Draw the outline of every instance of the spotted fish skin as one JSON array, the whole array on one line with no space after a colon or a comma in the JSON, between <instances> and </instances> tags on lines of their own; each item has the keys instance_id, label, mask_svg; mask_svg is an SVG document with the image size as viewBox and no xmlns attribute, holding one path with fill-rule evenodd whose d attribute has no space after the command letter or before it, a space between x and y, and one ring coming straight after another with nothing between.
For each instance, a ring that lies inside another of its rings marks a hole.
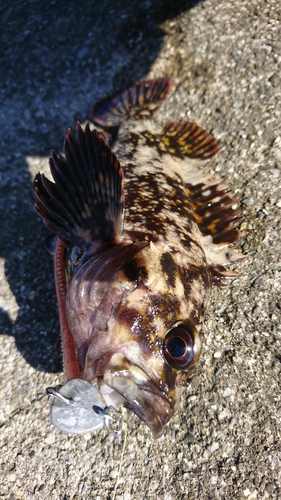
<instances>
[{"instance_id":1,"label":"spotted fish skin","mask_svg":"<svg viewBox=\"0 0 281 500\"><path fill-rule=\"evenodd\" d=\"M123 163L126 167L125 195L127 208L125 213L124 228L124 237L130 239L137 236L135 232L145 233L138 236L154 243L142 251L144 258L141 266L147 276L147 282L151 284L151 302L155 304L161 313L163 325L162 331L166 332L179 318L189 320L196 328L200 329L209 288L211 283L206 258L193 208L177 161L174 166L171 157L149 143L141 131L144 124L149 131L153 130L153 123L146 121L146 124L138 123L134 130L134 145L133 150L124 153ZM120 142L116 144L116 155L122 158L123 144L131 144L130 137L121 128L120 133ZM130 161L125 162L128 156Z\"/></svg>"},{"instance_id":2,"label":"spotted fish skin","mask_svg":"<svg viewBox=\"0 0 281 500\"><path fill-rule=\"evenodd\" d=\"M195 124L182 121L169 124L162 129L154 119L154 113L170 92L172 83L169 78L143 82L98 103L92 110L93 121L102 131L98 132L78 126L78 142L69 131L65 141L65 160L60 160L53 152L50 163L54 184L38 173L35 180L36 209L46 225L58 235L56 278L59 302L62 287L65 298L60 307L61 330L69 334L64 353L66 377L80 376L89 381L98 383L109 404L123 404L132 410L149 425L155 436L161 435L164 426L170 419L184 386L189 383L199 360L201 350L203 318L212 283L220 284L223 277L235 277L223 267L244 257L229 249L228 245L244 236L235 229L241 221L240 213L232 207L236 201L218 179L212 177L201 168L219 149L217 142L210 134ZM65 285L60 286L63 272L66 276Z\"/></svg>"}]
</instances>

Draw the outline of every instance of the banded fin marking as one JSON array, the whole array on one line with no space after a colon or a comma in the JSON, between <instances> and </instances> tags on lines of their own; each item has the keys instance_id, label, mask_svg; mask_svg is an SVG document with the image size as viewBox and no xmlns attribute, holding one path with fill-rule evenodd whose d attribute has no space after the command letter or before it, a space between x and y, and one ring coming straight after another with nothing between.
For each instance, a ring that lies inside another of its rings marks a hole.
<instances>
[{"instance_id":1,"label":"banded fin marking","mask_svg":"<svg viewBox=\"0 0 281 500\"><path fill-rule=\"evenodd\" d=\"M64 141L65 159L60 159L53 150L50 159L50 168L54 182L49 181L43 174L38 173L35 178L34 189L36 202L35 207L46 226L57 235L67 246L71 243L78 246L88 246L94 242L97 247L99 243L120 243L122 235L124 211L124 201L123 172L119 162L115 155L104 141L103 135L94 130L92 132L87 124L84 132L78 122L77 126L78 140L74 140L70 128Z\"/></svg>"},{"instance_id":2,"label":"banded fin marking","mask_svg":"<svg viewBox=\"0 0 281 500\"><path fill-rule=\"evenodd\" d=\"M219 151L219 145L215 138L208 132L196 124L191 122L179 121L180 122L169 123L165 126L163 132L159 138L158 148L159 150L181 158L188 158L206 160L210 158Z\"/></svg>"},{"instance_id":3,"label":"banded fin marking","mask_svg":"<svg viewBox=\"0 0 281 500\"><path fill-rule=\"evenodd\" d=\"M232 198L231 194L224 186L220 184L218 179L213 179L213 184L196 184L198 185L187 184L186 187L188 191L199 228L203 236L212 235L212 243L219 245L227 245L236 242L241 239L244 234L239 232L235 229L244 220L240 211L233 208L237 202L236 198Z\"/></svg>"},{"instance_id":4,"label":"banded fin marking","mask_svg":"<svg viewBox=\"0 0 281 500\"><path fill-rule=\"evenodd\" d=\"M224 246L239 241L245 234L240 232L235 229L243 220L241 212L233 207L238 203L236 199L232 197L228 190L215 179L213 185L198 184L194 186L190 184L186 185L198 225L199 229L203 236L212 236L212 243L220 246Z\"/></svg>"},{"instance_id":5,"label":"banded fin marking","mask_svg":"<svg viewBox=\"0 0 281 500\"><path fill-rule=\"evenodd\" d=\"M186 188L188 192L194 212L197 223L202 236L202 241L213 283L217 285L222 285L221 279L230 278L235 278L237 274L226 270L224 266L234 263L247 257L227 247L232 244L236 243L246 236L246 234L236 229L244 219L240 211L235 208L237 201L226 187L217 178L207 175L202 183L194 184L186 183Z\"/></svg>"},{"instance_id":6,"label":"banded fin marking","mask_svg":"<svg viewBox=\"0 0 281 500\"><path fill-rule=\"evenodd\" d=\"M95 105L92 109L92 117L95 124L105 128L118 127L125 119L132 118L136 120L150 117L160 106L164 101L170 92L172 85L172 80L169 78L161 78L152 80L144 80L136 85L114 94L110 97L104 99Z\"/></svg>"},{"instance_id":7,"label":"banded fin marking","mask_svg":"<svg viewBox=\"0 0 281 500\"><path fill-rule=\"evenodd\" d=\"M210 184L206 184L202 183L193 185L189 184L186 185L197 222L200 231L202 236L202 241L212 279L213 284L222 285L221 280L227 278L235 278L237 274L226 270L224 266L234 263L247 257L227 247L231 244L236 243L244 237L246 233L239 232L236 228L244 219L240 211L235 208L237 201L225 187L221 184L219 180L210 176Z\"/></svg>"},{"instance_id":8,"label":"banded fin marking","mask_svg":"<svg viewBox=\"0 0 281 500\"><path fill-rule=\"evenodd\" d=\"M227 284L224 279L232 279L236 278L239 274L229 271L225 270L224 266L220 266L218 265L216 266L209 266L209 272L210 270L212 284L218 286L226 286ZM244 258L247 256L241 256Z\"/></svg>"},{"instance_id":9,"label":"banded fin marking","mask_svg":"<svg viewBox=\"0 0 281 500\"><path fill-rule=\"evenodd\" d=\"M167 124L162 134L157 137L147 134L147 141L157 140L157 148L164 153L168 153L174 160L170 162L185 181L185 185L202 238L203 245L207 259L213 283L219 285L222 278L233 278L237 275L226 270L224 266L247 257L228 249L229 245L237 242L246 235L236 229L244 219L240 211L233 207L238 203L227 187L223 185L220 179L203 171L204 162L209 159L219 151L219 144L213 136L195 124L181 121L181 122ZM175 163L179 157L179 164Z\"/></svg>"}]
</instances>

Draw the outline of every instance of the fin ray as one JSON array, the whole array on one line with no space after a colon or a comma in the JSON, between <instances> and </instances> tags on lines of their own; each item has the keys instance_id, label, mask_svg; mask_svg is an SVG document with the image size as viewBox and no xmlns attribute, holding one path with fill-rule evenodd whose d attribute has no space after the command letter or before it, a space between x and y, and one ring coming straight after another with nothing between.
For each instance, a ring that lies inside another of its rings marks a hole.
<instances>
[{"instance_id":1,"label":"fin ray","mask_svg":"<svg viewBox=\"0 0 281 500\"><path fill-rule=\"evenodd\" d=\"M168 153L181 158L189 157L187 158L207 160L216 154L219 150L219 145L215 138L208 132L193 122L180 121L169 123L165 126L161 136L161 141L158 147L161 148Z\"/></svg>"},{"instance_id":2,"label":"fin ray","mask_svg":"<svg viewBox=\"0 0 281 500\"><path fill-rule=\"evenodd\" d=\"M69 129L65 140L65 160L59 159L53 150L50 160L50 167L54 182L50 181L42 174L38 173L35 178L34 187L36 203L35 208L47 227L57 234L62 241L68 246L70 242L74 245L80 246L89 245L94 242L109 243L120 243L122 234L124 211L124 197L123 172L119 162L115 155L104 141L102 135L95 131L91 131L88 123L84 132L79 124L77 125L78 139L76 143Z\"/></svg>"},{"instance_id":3,"label":"fin ray","mask_svg":"<svg viewBox=\"0 0 281 500\"><path fill-rule=\"evenodd\" d=\"M51 155L49 159L49 164L51 173L61 197L64 199L66 205L68 205L68 210L74 214L77 210L82 211L83 204L81 203L80 198L76 195L78 194L76 190L75 185L71 179L72 172L65 173L65 161L60 159L56 154L54 150L52 150ZM76 198L76 208L75 208L68 204L69 197L73 198L75 196ZM48 196L51 196L50 192Z\"/></svg>"},{"instance_id":4,"label":"fin ray","mask_svg":"<svg viewBox=\"0 0 281 500\"><path fill-rule=\"evenodd\" d=\"M139 119L150 117L160 106L164 101L172 88L172 80L169 78L158 78L160 79L144 80L139 83L124 90L118 92L96 104L92 109L92 117L95 124L105 128L118 127L124 119L128 118Z\"/></svg>"},{"instance_id":5,"label":"fin ray","mask_svg":"<svg viewBox=\"0 0 281 500\"><path fill-rule=\"evenodd\" d=\"M236 242L244 235L235 229L243 221L243 217L240 211L235 208L237 201L225 187L221 184L219 179L210 177L206 179L206 184L202 183L193 185L189 183L186 184L186 188L189 194L195 214L196 219L200 230L203 236L211 235L213 243L220 245L224 245ZM208 179L210 183L208 185Z\"/></svg>"},{"instance_id":6,"label":"fin ray","mask_svg":"<svg viewBox=\"0 0 281 500\"><path fill-rule=\"evenodd\" d=\"M197 223L202 236L202 240L209 265L215 282L224 277L234 277L222 267L245 257L226 248L231 244L237 242L246 235L236 229L243 221L243 217L240 211L236 209L237 201L220 179L204 171L204 163L219 151L219 144L212 135L194 123L181 121L174 123L167 124L162 134L152 139L160 151L170 155L176 162L179 157L178 170L185 182L185 187L188 193Z\"/></svg>"}]
</instances>

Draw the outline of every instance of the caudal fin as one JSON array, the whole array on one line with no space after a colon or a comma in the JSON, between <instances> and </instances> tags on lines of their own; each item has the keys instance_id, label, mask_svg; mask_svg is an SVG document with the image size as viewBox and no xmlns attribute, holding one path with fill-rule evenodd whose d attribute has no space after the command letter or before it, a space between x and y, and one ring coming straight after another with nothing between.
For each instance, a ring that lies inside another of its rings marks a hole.
<instances>
[{"instance_id":1,"label":"caudal fin","mask_svg":"<svg viewBox=\"0 0 281 500\"><path fill-rule=\"evenodd\" d=\"M118 127L124 119L132 118L137 119L149 118L160 106L166 99L172 87L172 81L169 77L150 80L144 80L139 83L124 90L116 93L109 97L104 99L95 105L92 109L92 116L94 123L102 127L109 128Z\"/></svg>"}]
</instances>

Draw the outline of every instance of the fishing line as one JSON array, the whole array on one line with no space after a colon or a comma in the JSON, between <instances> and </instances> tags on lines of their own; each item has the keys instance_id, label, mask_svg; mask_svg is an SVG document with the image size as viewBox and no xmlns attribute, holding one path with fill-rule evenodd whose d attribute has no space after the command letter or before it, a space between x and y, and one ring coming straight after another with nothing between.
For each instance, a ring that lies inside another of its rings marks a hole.
<instances>
[{"instance_id":1,"label":"fishing line","mask_svg":"<svg viewBox=\"0 0 281 500\"><path fill-rule=\"evenodd\" d=\"M127 442L127 433L128 429L127 422L124 420L125 416L125 410L123 405L120 405L120 409L122 417L122 421L121 430L124 434L124 438L123 443L120 460L118 473L113 493L112 500L115 500L117 489L120 482L121 471L123 463L124 454Z\"/></svg>"}]
</instances>

